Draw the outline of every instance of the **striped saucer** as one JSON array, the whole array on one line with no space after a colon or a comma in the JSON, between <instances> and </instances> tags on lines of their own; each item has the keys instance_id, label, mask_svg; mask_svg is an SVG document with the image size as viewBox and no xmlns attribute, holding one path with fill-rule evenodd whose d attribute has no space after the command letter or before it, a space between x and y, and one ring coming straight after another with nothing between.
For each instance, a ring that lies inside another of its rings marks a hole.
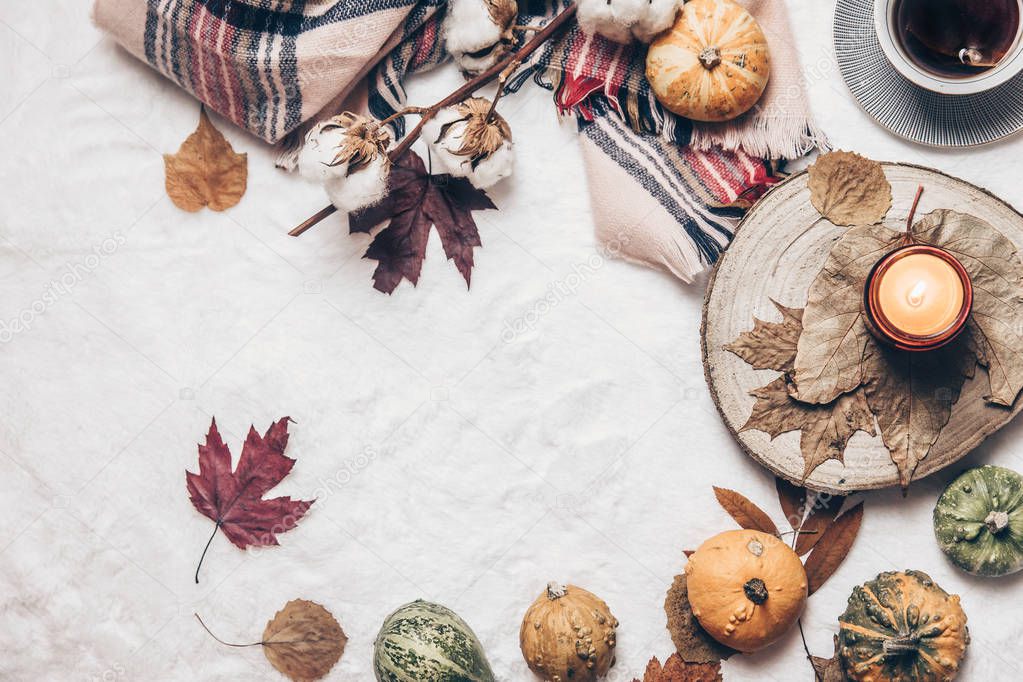
<instances>
[{"instance_id":1,"label":"striped saucer","mask_svg":"<svg viewBox=\"0 0 1023 682\"><path fill-rule=\"evenodd\" d=\"M968 147L990 143L1023 130L1023 72L1004 84L986 92L970 95L943 95L925 90L909 82L891 66L881 48L874 30L873 0L837 0L834 23L834 42L839 67L847 85L864 110L880 124L895 134L908 140L936 147Z\"/></svg>"}]
</instances>

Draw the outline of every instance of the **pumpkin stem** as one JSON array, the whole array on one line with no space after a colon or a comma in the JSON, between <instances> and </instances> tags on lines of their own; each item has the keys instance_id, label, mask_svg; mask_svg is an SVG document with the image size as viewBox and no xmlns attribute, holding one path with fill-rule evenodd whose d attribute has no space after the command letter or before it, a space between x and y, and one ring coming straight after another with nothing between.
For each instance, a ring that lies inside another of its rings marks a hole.
<instances>
[{"instance_id":1,"label":"pumpkin stem","mask_svg":"<svg viewBox=\"0 0 1023 682\"><path fill-rule=\"evenodd\" d=\"M769 593L763 580L759 578L753 578L746 582L743 587L746 596L756 605L762 605L768 599Z\"/></svg>"},{"instance_id":2,"label":"pumpkin stem","mask_svg":"<svg viewBox=\"0 0 1023 682\"><path fill-rule=\"evenodd\" d=\"M915 653L918 649L918 637L910 635L905 635L891 639L886 639L883 643L883 651L886 656L899 656L909 653Z\"/></svg>"},{"instance_id":3,"label":"pumpkin stem","mask_svg":"<svg viewBox=\"0 0 1023 682\"><path fill-rule=\"evenodd\" d=\"M705 47L700 53L698 58L701 63L706 69L711 70L721 63L721 50L717 47Z\"/></svg>"},{"instance_id":4,"label":"pumpkin stem","mask_svg":"<svg viewBox=\"0 0 1023 682\"><path fill-rule=\"evenodd\" d=\"M1004 511L992 511L987 516L984 522L989 530L992 534L997 534L1006 529L1009 522L1008 513Z\"/></svg>"},{"instance_id":5,"label":"pumpkin stem","mask_svg":"<svg viewBox=\"0 0 1023 682\"><path fill-rule=\"evenodd\" d=\"M549 600L553 601L564 597L567 593L567 588L555 581L550 581L547 586L547 596Z\"/></svg>"}]
</instances>

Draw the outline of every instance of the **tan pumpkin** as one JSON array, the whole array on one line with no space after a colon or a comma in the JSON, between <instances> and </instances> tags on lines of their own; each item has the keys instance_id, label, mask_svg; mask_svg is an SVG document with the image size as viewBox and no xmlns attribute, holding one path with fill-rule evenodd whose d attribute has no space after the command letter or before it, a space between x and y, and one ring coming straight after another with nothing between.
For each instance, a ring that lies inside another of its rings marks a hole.
<instances>
[{"instance_id":1,"label":"tan pumpkin","mask_svg":"<svg viewBox=\"0 0 1023 682\"><path fill-rule=\"evenodd\" d=\"M520 627L520 648L530 669L549 682L592 682L605 675L615 662L616 630L619 623L612 615L606 603L585 589L571 585L563 586L552 582L527 610Z\"/></svg>"},{"instance_id":2,"label":"tan pumpkin","mask_svg":"<svg viewBox=\"0 0 1023 682\"><path fill-rule=\"evenodd\" d=\"M745 652L755 651L770 645L784 635L797 620L807 600L807 577L801 561L794 551L774 536L756 530L735 530L722 533L707 540L690 558L685 568L690 604L699 623L714 639L734 649Z\"/></svg>"},{"instance_id":3,"label":"tan pumpkin","mask_svg":"<svg viewBox=\"0 0 1023 682\"><path fill-rule=\"evenodd\" d=\"M666 108L683 117L700 121L724 121L736 118L754 106L764 92L769 78L770 64L767 40L755 19L743 8L730 0L692 0L684 5L672 28L656 39L649 48L646 64L646 74L656 97Z\"/></svg>"}]
</instances>

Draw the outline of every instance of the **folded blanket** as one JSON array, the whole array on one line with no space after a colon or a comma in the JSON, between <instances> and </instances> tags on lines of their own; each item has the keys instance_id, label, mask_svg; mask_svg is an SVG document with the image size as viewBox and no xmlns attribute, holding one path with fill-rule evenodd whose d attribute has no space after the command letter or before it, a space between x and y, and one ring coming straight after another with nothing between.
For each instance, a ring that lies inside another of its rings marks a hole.
<instances>
[{"instance_id":1,"label":"folded blanket","mask_svg":"<svg viewBox=\"0 0 1023 682\"><path fill-rule=\"evenodd\" d=\"M366 72L444 4L444 0L96 0L93 15L95 23L130 51L222 115L269 142L276 142L318 113L339 104Z\"/></svg>"}]
</instances>

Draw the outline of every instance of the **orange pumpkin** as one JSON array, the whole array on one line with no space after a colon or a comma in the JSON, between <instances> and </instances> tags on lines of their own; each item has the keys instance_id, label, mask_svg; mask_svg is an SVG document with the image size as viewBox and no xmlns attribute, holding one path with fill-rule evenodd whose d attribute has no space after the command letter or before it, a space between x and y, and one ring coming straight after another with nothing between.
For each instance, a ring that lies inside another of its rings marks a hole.
<instances>
[{"instance_id":1,"label":"orange pumpkin","mask_svg":"<svg viewBox=\"0 0 1023 682\"><path fill-rule=\"evenodd\" d=\"M774 536L755 530L735 530L719 534L706 541L690 558L685 568L690 604L699 623L713 638L731 648L746 652L762 649L781 638L799 617L807 599L807 577L801 561L794 551Z\"/></svg>"},{"instance_id":2,"label":"orange pumpkin","mask_svg":"<svg viewBox=\"0 0 1023 682\"><path fill-rule=\"evenodd\" d=\"M726 121L737 117L752 108L762 95L769 79L770 63L767 41L755 19L743 8L730 0L692 0L685 4L672 28L652 43L647 55L646 74L656 97L666 108L683 117L700 121Z\"/></svg>"}]
</instances>

